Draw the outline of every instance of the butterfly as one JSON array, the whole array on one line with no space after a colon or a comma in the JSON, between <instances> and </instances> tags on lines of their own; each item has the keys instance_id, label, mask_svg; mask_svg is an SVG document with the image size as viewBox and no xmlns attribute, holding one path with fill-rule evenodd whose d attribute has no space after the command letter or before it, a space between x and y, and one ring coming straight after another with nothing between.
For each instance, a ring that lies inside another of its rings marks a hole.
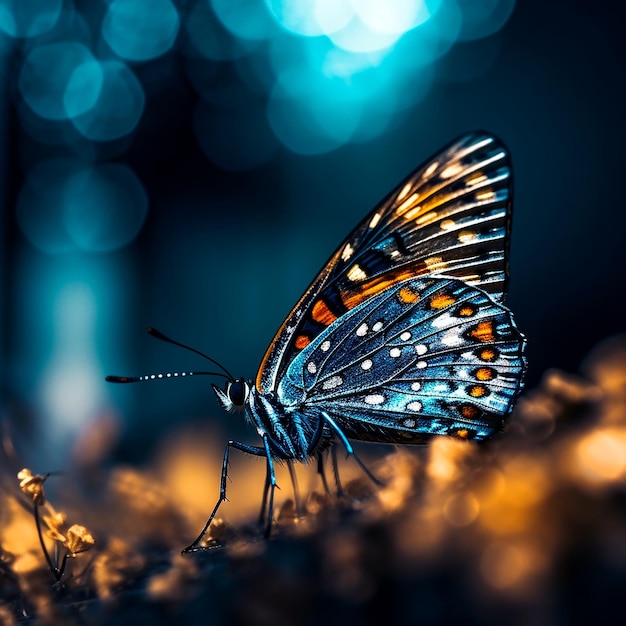
<instances>
[{"instance_id":1,"label":"butterfly","mask_svg":"<svg viewBox=\"0 0 626 626\"><path fill-rule=\"evenodd\" d=\"M438 435L470 440L485 440L501 429L522 388L526 368L525 341L504 301L508 277L508 256L512 209L512 179L509 153L499 140L485 132L473 132L455 140L405 179L361 221L335 251L281 325L263 357L254 382L235 378L215 360L227 379L225 388L212 385L220 405L227 411L243 411L262 441L256 446L230 440L225 449L218 500L199 537L182 552L196 551L226 496L227 467L231 448L266 458L267 468L261 517L267 508L266 536L271 532L276 462L285 461L293 475L293 463L316 459L321 469L326 452L340 445L376 481L355 453L350 440L400 444L421 444ZM152 335L176 343L157 331L150 328ZM128 378L108 377L115 382L131 382Z\"/></svg>"}]
</instances>

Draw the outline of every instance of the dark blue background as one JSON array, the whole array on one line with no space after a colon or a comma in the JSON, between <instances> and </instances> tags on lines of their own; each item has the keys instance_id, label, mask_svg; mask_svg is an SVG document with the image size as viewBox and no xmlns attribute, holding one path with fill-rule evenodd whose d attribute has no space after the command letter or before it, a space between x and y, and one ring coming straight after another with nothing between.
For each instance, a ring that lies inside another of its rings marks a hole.
<instances>
[{"instance_id":1,"label":"dark blue background","mask_svg":"<svg viewBox=\"0 0 626 626\"><path fill-rule=\"evenodd\" d=\"M221 360L233 373L251 378L275 330L315 273L346 234L395 184L432 153L461 133L475 129L491 130L505 142L512 153L515 192L509 304L528 339L529 385L533 386L549 366L574 371L597 341L625 329L624 260L625 214L623 204L625 77L621 12L616 3L601 5L519 0L509 21L495 37L457 45L436 67L439 78L427 96L377 139L315 156L302 156L278 147L270 161L250 171L223 171L209 160L196 141L192 117L199 99L176 52L133 68L144 85L165 80L168 88L150 93L140 125L132 136L99 148L99 157L131 165L143 183L150 207L143 229L131 245L114 252L64 258L69 267L93 264L111 282L114 295L96 313L98 368L107 374L206 368L202 360L149 338L143 331L149 324ZM0 280L2 407L9 419L36 439L45 415L33 395L52 348L38 332L54 312L29 302L29 274L23 272L24 262L47 265L46 255L31 246L16 222L15 206L34 141L24 137L17 114L14 80L21 54L17 45L6 52L3 79L3 129L0 159L2 190ZM103 406L122 411L126 430L118 451L122 457L140 457L164 434L184 421L216 419L216 427L233 435L241 430L221 415L206 379L131 387L103 388ZM239 107L246 95L234 63L221 63L213 85L222 95L214 114ZM495 59L487 70L474 76L474 60L485 55ZM244 142L256 143L254 132L234 135L231 142Z\"/></svg>"}]
</instances>

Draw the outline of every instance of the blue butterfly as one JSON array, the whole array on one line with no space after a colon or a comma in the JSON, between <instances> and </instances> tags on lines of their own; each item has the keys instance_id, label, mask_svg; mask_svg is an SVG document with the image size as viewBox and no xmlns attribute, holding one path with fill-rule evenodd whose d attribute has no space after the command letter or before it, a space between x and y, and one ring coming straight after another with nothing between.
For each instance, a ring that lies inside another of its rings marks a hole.
<instances>
[{"instance_id":1,"label":"blue butterfly","mask_svg":"<svg viewBox=\"0 0 626 626\"><path fill-rule=\"evenodd\" d=\"M440 435L483 441L501 429L522 387L526 367L524 338L517 328L510 311L503 305L508 275L507 261L511 223L511 170L508 152L500 141L486 133L476 132L459 138L411 174L352 231L328 261L284 321L264 355L254 383L234 378L225 368L226 387L212 386L222 407L228 411L243 411L262 441L258 447L230 440L225 448L219 498L200 535L184 552L196 551L225 497L230 448L266 458L268 463L261 518L267 508L266 536L271 532L276 461L286 461L293 478L293 462L317 459L322 479L325 454L339 444L376 481L355 453L350 440L390 443L418 444ZM117 383L138 379L108 377ZM176 343L156 331L151 330L152 335Z\"/></svg>"}]
</instances>

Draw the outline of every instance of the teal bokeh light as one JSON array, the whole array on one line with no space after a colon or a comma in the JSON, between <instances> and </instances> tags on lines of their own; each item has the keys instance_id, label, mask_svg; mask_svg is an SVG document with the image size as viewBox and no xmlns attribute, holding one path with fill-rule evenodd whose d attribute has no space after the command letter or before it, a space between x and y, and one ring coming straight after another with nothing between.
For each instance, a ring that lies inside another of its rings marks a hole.
<instances>
[{"instance_id":1,"label":"teal bokeh light","mask_svg":"<svg viewBox=\"0 0 626 626\"><path fill-rule=\"evenodd\" d=\"M104 76L101 64L96 60L91 58L78 66L73 72L67 84L63 97L63 104L68 117L73 118L82 115L90 110L96 103L100 96L104 80Z\"/></svg>"},{"instance_id":2,"label":"teal bokeh light","mask_svg":"<svg viewBox=\"0 0 626 626\"><path fill-rule=\"evenodd\" d=\"M211 0L212 7L216 15L226 29L239 38L256 41L264 40L273 36L277 30L273 21L262 0Z\"/></svg>"},{"instance_id":3,"label":"teal bokeh light","mask_svg":"<svg viewBox=\"0 0 626 626\"><path fill-rule=\"evenodd\" d=\"M492 35L501 29L510 17L515 5L515 0L456 0L463 16L463 23L460 35L460 39L465 40L472 40L481 39Z\"/></svg>"},{"instance_id":4,"label":"teal bokeh light","mask_svg":"<svg viewBox=\"0 0 626 626\"><path fill-rule=\"evenodd\" d=\"M26 38L39 36L52 30L60 18L63 8L63 0L0 0L0 30L13 37Z\"/></svg>"},{"instance_id":5,"label":"teal bokeh light","mask_svg":"<svg viewBox=\"0 0 626 626\"><path fill-rule=\"evenodd\" d=\"M40 117L51 120L62 120L70 117L66 108L66 92L77 70L82 67L90 67L96 62L90 51L83 45L77 42L65 41L35 47L27 56L22 66L18 82L19 89L26 103ZM72 94L69 98L72 106L85 111L90 98L97 97L98 82L96 78L86 90L86 94L76 94L75 89L71 88ZM85 89L87 76L83 77L81 88ZM93 72L90 77L94 79Z\"/></svg>"},{"instance_id":6,"label":"teal bokeh light","mask_svg":"<svg viewBox=\"0 0 626 626\"><path fill-rule=\"evenodd\" d=\"M117 61L105 61L101 63L102 77L102 86L97 100L91 108L84 114L72 118L72 122L78 131L87 139L104 142L118 139L127 135L135 129L142 115L145 104L145 94L142 86L134 74L124 63Z\"/></svg>"},{"instance_id":7,"label":"teal bokeh light","mask_svg":"<svg viewBox=\"0 0 626 626\"><path fill-rule=\"evenodd\" d=\"M83 250L94 252L108 252L119 248L131 242L139 232L144 222L148 207L147 196L141 183L131 169L121 164L103 164L78 169L67 178L64 188L63 199L65 228L76 245Z\"/></svg>"},{"instance_id":8,"label":"teal bokeh light","mask_svg":"<svg viewBox=\"0 0 626 626\"><path fill-rule=\"evenodd\" d=\"M81 160L70 158L53 158L41 162L31 169L20 191L17 204L17 219L22 231L33 246L44 252L52 254L68 253L77 250L93 252L108 252L124 246L134 239L142 227L148 208L147 197L142 185L133 172L127 166L119 164L85 165Z\"/></svg>"},{"instance_id":9,"label":"teal bokeh light","mask_svg":"<svg viewBox=\"0 0 626 626\"><path fill-rule=\"evenodd\" d=\"M102 26L102 35L110 47L119 57L131 61L146 61L161 56L171 49L177 37L180 22L178 12L170 0L113 0L109 5Z\"/></svg>"}]
</instances>

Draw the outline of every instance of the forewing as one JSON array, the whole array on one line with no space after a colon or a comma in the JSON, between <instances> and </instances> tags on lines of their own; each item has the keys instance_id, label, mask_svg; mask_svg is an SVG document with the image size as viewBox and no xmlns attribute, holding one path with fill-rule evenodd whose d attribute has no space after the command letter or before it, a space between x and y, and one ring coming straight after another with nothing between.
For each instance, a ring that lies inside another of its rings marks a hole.
<instances>
[{"instance_id":1,"label":"forewing","mask_svg":"<svg viewBox=\"0 0 626 626\"><path fill-rule=\"evenodd\" d=\"M384 291L392 285L415 276L440 274L457 277L486 291L497 302L503 301L507 279L507 259L511 212L511 174L508 152L497 139L485 133L472 133L459 139L428 161L407 178L358 225L335 252L286 319L268 349L257 374L256 387L262 392L272 391L294 357L339 317Z\"/></svg>"},{"instance_id":2,"label":"forewing","mask_svg":"<svg viewBox=\"0 0 626 626\"><path fill-rule=\"evenodd\" d=\"M455 279L424 277L401 282L354 309L324 331L292 361L277 389L281 404L303 412L325 411L336 419L350 438L385 441L421 442L433 435L442 434L475 439L484 439L500 429L522 387L525 370L524 339L516 327L509 310L484 291Z\"/></svg>"}]
</instances>

